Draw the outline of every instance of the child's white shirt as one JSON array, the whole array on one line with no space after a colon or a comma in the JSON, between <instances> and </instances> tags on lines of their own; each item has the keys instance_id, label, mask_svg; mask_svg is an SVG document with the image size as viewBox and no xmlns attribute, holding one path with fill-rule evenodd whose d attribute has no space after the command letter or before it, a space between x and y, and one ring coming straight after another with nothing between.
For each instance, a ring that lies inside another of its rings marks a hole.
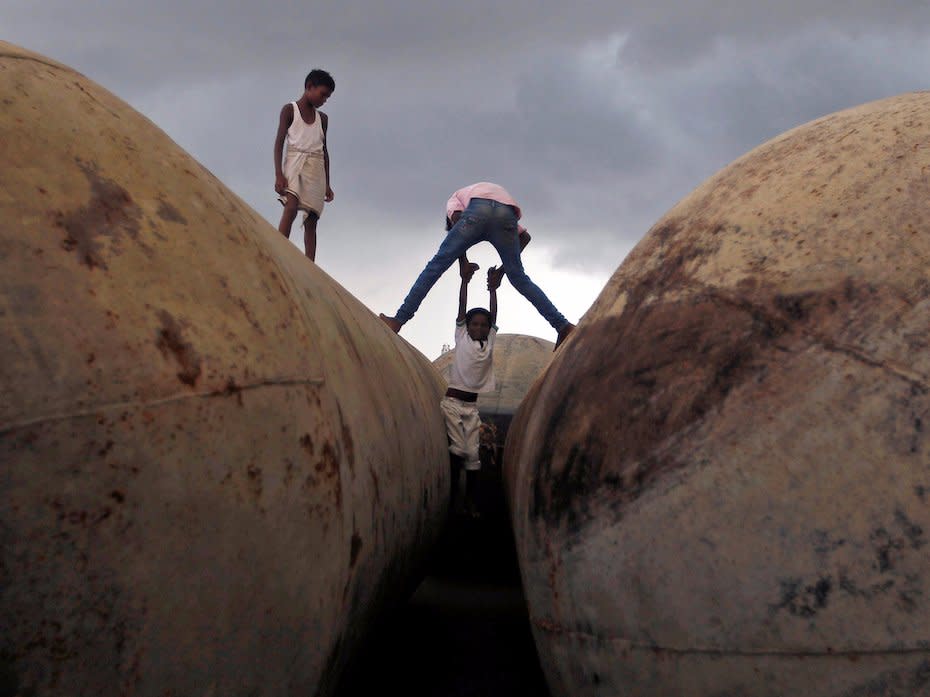
<instances>
[{"instance_id":1,"label":"child's white shirt","mask_svg":"<svg viewBox=\"0 0 930 697\"><path fill-rule=\"evenodd\" d=\"M497 331L497 326L491 328L488 337L483 343L472 339L468 336L467 329L464 322L456 323L455 334L455 349L450 374L449 387L464 391L476 393L494 391L496 387L492 364L493 358L493 349Z\"/></svg>"}]
</instances>

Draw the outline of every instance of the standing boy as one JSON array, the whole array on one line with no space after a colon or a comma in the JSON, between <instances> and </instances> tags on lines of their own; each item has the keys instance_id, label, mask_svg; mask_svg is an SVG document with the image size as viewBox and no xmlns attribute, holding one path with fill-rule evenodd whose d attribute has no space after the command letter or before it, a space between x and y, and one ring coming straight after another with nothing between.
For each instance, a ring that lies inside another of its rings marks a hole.
<instances>
[{"instance_id":1,"label":"standing boy","mask_svg":"<svg viewBox=\"0 0 930 697\"><path fill-rule=\"evenodd\" d=\"M324 202L333 200L329 174L329 156L326 141L329 117L318 110L330 97L336 87L332 76L324 70L314 69L306 76L304 93L297 101L286 104L281 109L274 147L275 173L275 189L284 208L278 230L289 239L292 224L300 210L304 212L304 231L305 255L315 261L317 222L323 210ZM285 142L288 148L281 163Z\"/></svg>"},{"instance_id":2,"label":"standing boy","mask_svg":"<svg viewBox=\"0 0 930 697\"><path fill-rule=\"evenodd\" d=\"M537 310L557 332L556 348L576 326L562 315L543 292L525 273L520 255L522 250L530 240L530 236L517 222L521 216L521 210L507 191L501 186L488 182L478 182L454 192L446 205L446 236L439 249L416 280L406 298L393 318L380 314L381 319L396 332L412 317L429 291L442 274L458 257L462 270L470 266L465 252L472 246L482 241L488 241L495 247L503 263L503 269L511 283Z\"/></svg>"},{"instance_id":3,"label":"standing boy","mask_svg":"<svg viewBox=\"0 0 930 697\"><path fill-rule=\"evenodd\" d=\"M477 406L478 393L495 390L493 368L493 350L497 332L496 326L497 302L496 290L499 286L504 270L493 267L488 270L488 289L490 293L490 310L478 307L467 311L467 286L474 273L475 265L465 264L460 268L461 282L455 330L455 348L450 370L449 385L441 404L446 424L450 451L458 462L463 462L466 474L465 509L473 517L479 516L476 497L481 464L479 454L481 423ZM458 479L458 469L453 469L453 500Z\"/></svg>"}]
</instances>

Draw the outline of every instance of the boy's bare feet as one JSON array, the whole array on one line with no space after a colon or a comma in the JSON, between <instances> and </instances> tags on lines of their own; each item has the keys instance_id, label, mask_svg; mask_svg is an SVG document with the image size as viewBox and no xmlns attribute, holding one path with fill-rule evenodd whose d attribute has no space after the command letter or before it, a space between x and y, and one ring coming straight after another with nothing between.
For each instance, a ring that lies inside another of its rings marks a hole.
<instances>
[{"instance_id":1,"label":"boy's bare feet","mask_svg":"<svg viewBox=\"0 0 930 697\"><path fill-rule=\"evenodd\" d=\"M402 325L400 322L393 317L389 317L383 314L384 313L379 313L379 318L390 328L396 333L399 333Z\"/></svg>"},{"instance_id":2,"label":"boy's bare feet","mask_svg":"<svg viewBox=\"0 0 930 697\"><path fill-rule=\"evenodd\" d=\"M557 350L561 344L575 328L574 324L570 322L566 324L559 330L555 344L554 350Z\"/></svg>"}]
</instances>

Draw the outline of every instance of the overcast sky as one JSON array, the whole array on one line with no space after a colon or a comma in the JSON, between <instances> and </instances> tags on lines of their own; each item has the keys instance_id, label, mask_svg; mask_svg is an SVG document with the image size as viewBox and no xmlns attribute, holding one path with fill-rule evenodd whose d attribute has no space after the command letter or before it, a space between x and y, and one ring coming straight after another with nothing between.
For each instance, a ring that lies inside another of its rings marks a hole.
<instances>
[{"instance_id":1,"label":"overcast sky","mask_svg":"<svg viewBox=\"0 0 930 697\"><path fill-rule=\"evenodd\" d=\"M0 37L68 64L109 89L150 118L276 227L281 211L274 194L272 148L280 107L300 96L305 75L313 66L330 70L338 87L327 105L334 198L320 221L317 262L373 311L392 314L443 237L443 206L451 191L480 179L502 183L521 204L533 241L524 254L526 270L570 320L578 320L627 253L659 217L708 176L748 150L790 128L830 112L894 94L925 89L930 78L930 4L923 0L880 2L793 0L624 0L424 2L369 0L255 2L242 0L4 0L0 5ZM459 284L454 267L442 279L401 334L433 360L451 339ZM500 331L555 338L554 332L505 280L500 295ZM469 253L485 268L497 261L493 248L485 244ZM471 305L488 302L482 282L475 282ZM292 241L302 247L302 234L295 223Z\"/></svg>"}]
</instances>

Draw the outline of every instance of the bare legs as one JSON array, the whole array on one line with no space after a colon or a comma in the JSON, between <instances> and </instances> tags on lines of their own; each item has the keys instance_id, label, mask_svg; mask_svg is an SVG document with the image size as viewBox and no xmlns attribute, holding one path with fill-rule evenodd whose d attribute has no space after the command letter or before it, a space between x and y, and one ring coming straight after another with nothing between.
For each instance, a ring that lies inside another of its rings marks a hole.
<instances>
[{"instance_id":1,"label":"bare legs","mask_svg":"<svg viewBox=\"0 0 930 697\"><path fill-rule=\"evenodd\" d=\"M310 211L304 221L304 234L305 254L311 260L315 261L317 238L316 231L318 219L317 213ZM289 239L292 226L295 219L298 213L298 200L293 194L287 193L281 219L278 228L279 232Z\"/></svg>"},{"instance_id":2,"label":"bare legs","mask_svg":"<svg viewBox=\"0 0 930 697\"><path fill-rule=\"evenodd\" d=\"M317 235L316 231L318 218L316 213L309 213L304 222L304 232L305 254L310 260L315 261L315 257L317 242Z\"/></svg>"}]
</instances>

